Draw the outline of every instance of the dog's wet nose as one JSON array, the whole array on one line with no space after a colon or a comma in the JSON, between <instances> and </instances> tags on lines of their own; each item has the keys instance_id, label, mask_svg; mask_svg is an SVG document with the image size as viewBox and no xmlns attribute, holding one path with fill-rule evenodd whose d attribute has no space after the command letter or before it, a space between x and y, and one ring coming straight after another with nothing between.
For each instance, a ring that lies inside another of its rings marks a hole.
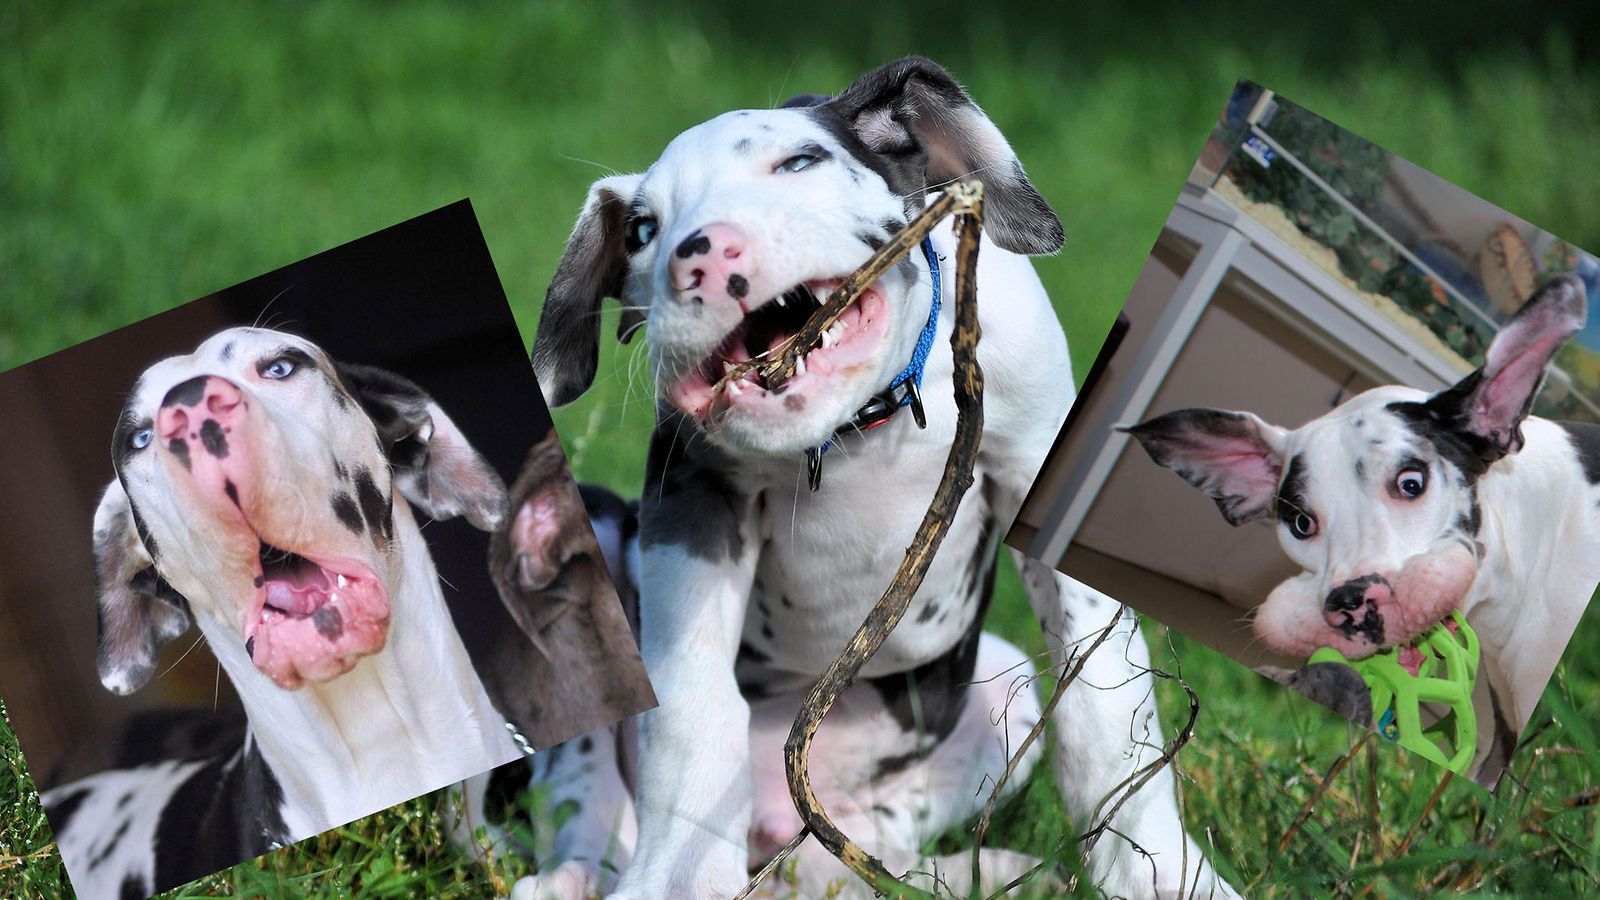
<instances>
[{"instance_id":1,"label":"dog's wet nose","mask_svg":"<svg viewBox=\"0 0 1600 900\"><path fill-rule=\"evenodd\" d=\"M669 264L669 274L673 287L680 295L680 299L699 303L710 297L728 297L739 301L749 290L750 273L745 255L746 240L738 229L722 223L713 223L697 229L677 244Z\"/></svg>"},{"instance_id":2,"label":"dog's wet nose","mask_svg":"<svg viewBox=\"0 0 1600 900\"><path fill-rule=\"evenodd\" d=\"M244 399L238 388L227 380L216 376L198 376L173 387L164 398L157 419L157 429L164 442L202 440L210 447L222 439L242 415Z\"/></svg>"}]
</instances>

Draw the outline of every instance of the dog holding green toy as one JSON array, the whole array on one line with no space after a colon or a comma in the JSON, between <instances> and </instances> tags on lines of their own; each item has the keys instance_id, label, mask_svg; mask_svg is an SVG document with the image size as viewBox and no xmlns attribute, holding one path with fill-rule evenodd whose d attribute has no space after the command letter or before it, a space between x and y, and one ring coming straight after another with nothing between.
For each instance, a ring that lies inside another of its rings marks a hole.
<instances>
[{"instance_id":1,"label":"dog holding green toy","mask_svg":"<svg viewBox=\"0 0 1600 900\"><path fill-rule=\"evenodd\" d=\"M1348 700L1339 711L1382 729L1386 712L1398 742L1489 787L1497 781L1600 577L1600 425L1542 419L1528 414L1554 354L1585 325L1587 297L1579 279L1565 274L1547 281L1497 334L1481 367L1438 394L1396 385L1368 390L1296 429L1274 426L1250 413L1197 408L1173 411L1127 429L1153 458L1211 497L1231 525L1274 518L1281 547L1304 571L1278 585L1254 614L1254 632L1268 648L1310 663L1300 674ZM1435 714L1406 723L1425 702Z\"/></svg>"}]
</instances>

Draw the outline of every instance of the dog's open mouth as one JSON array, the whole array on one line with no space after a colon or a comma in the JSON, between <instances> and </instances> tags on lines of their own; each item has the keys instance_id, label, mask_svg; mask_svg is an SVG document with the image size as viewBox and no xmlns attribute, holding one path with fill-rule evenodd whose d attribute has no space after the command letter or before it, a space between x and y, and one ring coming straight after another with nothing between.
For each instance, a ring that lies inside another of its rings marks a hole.
<instances>
[{"instance_id":1,"label":"dog's open mouth","mask_svg":"<svg viewBox=\"0 0 1600 900\"><path fill-rule=\"evenodd\" d=\"M843 277L805 282L753 309L716 349L666 392L669 400L683 411L702 420L736 405L743 406L781 397L792 392L805 392L806 385L858 367L881 342L886 331L886 307L880 281L867 288L823 335L820 343L798 360L793 378L772 389L755 367L741 377L718 386L726 374L739 364L780 348L819 308L823 299L842 282Z\"/></svg>"},{"instance_id":2,"label":"dog's open mouth","mask_svg":"<svg viewBox=\"0 0 1600 900\"><path fill-rule=\"evenodd\" d=\"M335 678L354 667L361 657L381 651L386 641L390 610L386 589L370 568L350 560L316 560L260 542L256 598L246 613L243 631L246 649L256 667L282 688L290 690Z\"/></svg>"}]
</instances>

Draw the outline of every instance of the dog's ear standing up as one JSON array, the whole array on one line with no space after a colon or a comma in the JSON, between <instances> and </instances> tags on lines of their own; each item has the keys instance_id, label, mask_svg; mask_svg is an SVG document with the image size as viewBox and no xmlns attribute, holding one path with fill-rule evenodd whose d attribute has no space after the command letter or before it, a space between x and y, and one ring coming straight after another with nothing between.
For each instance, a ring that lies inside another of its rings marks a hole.
<instances>
[{"instance_id":1,"label":"dog's ear standing up","mask_svg":"<svg viewBox=\"0 0 1600 900\"><path fill-rule=\"evenodd\" d=\"M628 269L623 230L627 211L642 175L618 175L599 180L593 185L549 286L532 350L532 363L546 403L553 408L573 401L591 385L598 364L600 303L606 298L621 299ZM624 309L617 336L625 344L645 317L638 310Z\"/></svg>"},{"instance_id":2,"label":"dog's ear standing up","mask_svg":"<svg viewBox=\"0 0 1600 900\"><path fill-rule=\"evenodd\" d=\"M386 370L365 365L341 364L337 368L342 381L376 426L379 439L387 450L396 488L415 506L436 520L444 520L463 514L476 529L494 532L506 519L508 502L504 483L441 408L427 393L414 383Z\"/></svg>"},{"instance_id":3,"label":"dog's ear standing up","mask_svg":"<svg viewBox=\"0 0 1600 900\"><path fill-rule=\"evenodd\" d=\"M160 648L189 629L191 621L187 600L157 574L153 557L158 549L141 538L135 513L120 482L114 479L103 495L94 516L93 539L99 597L97 610L99 626L96 667L104 687L116 694L127 695L143 686L151 678Z\"/></svg>"},{"instance_id":4,"label":"dog's ear standing up","mask_svg":"<svg viewBox=\"0 0 1600 900\"><path fill-rule=\"evenodd\" d=\"M1502 328L1487 351L1484 365L1455 385L1421 403L1397 404L1396 411L1436 435L1435 444L1448 435L1442 446L1456 446L1462 451L1454 461L1466 471L1482 472L1491 463L1522 448L1524 441L1520 426L1529 413L1551 361L1564 344L1582 328L1586 320L1586 292L1580 279L1567 273L1547 281Z\"/></svg>"},{"instance_id":5,"label":"dog's ear standing up","mask_svg":"<svg viewBox=\"0 0 1600 900\"><path fill-rule=\"evenodd\" d=\"M1238 525L1270 514L1283 469L1283 449L1286 430L1269 424L1252 414L1209 409L1182 409L1122 430L1136 438L1156 463L1169 468L1213 499L1230 525Z\"/></svg>"},{"instance_id":6,"label":"dog's ear standing up","mask_svg":"<svg viewBox=\"0 0 1600 900\"><path fill-rule=\"evenodd\" d=\"M1028 179L1019 160L999 130L947 71L925 58L907 56L863 76L837 97L820 102L813 96L797 97L785 106L809 106L825 125L843 123L849 131L831 128L839 137L851 136L865 146L855 150L885 178L891 188L920 206L923 195L931 188L967 177L977 177L985 184L985 230L998 245L1012 251L1032 255L1054 253L1064 244L1064 232L1058 217Z\"/></svg>"}]
</instances>

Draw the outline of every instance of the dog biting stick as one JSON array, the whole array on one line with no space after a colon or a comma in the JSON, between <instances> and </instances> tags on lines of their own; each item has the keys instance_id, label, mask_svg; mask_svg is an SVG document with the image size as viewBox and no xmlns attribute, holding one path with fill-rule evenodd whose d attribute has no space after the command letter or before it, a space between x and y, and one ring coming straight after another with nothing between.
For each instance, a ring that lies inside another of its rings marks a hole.
<instances>
[{"instance_id":1,"label":"dog biting stick","mask_svg":"<svg viewBox=\"0 0 1600 900\"><path fill-rule=\"evenodd\" d=\"M976 356L979 328L976 311L976 265L982 221L983 188L976 180L953 184L839 286L796 334L779 346L728 371L717 387L758 367L769 385L777 385L793 374L796 360L820 343L823 332L882 274L913 250L946 215L956 216L955 326L951 338L954 361L954 393L957 409L956 434L935 496L895 576L842 653L828 667L808 693L783 749L790 792L806 828L744 891L747 895L809 832L880 895L923 897L928 895L903 883L835 826L813 793L808 769L811 744L822 719L903 617L952 521L960 501L971 484L983 426L983 376Z\"/></svg>"}]
</instances>

